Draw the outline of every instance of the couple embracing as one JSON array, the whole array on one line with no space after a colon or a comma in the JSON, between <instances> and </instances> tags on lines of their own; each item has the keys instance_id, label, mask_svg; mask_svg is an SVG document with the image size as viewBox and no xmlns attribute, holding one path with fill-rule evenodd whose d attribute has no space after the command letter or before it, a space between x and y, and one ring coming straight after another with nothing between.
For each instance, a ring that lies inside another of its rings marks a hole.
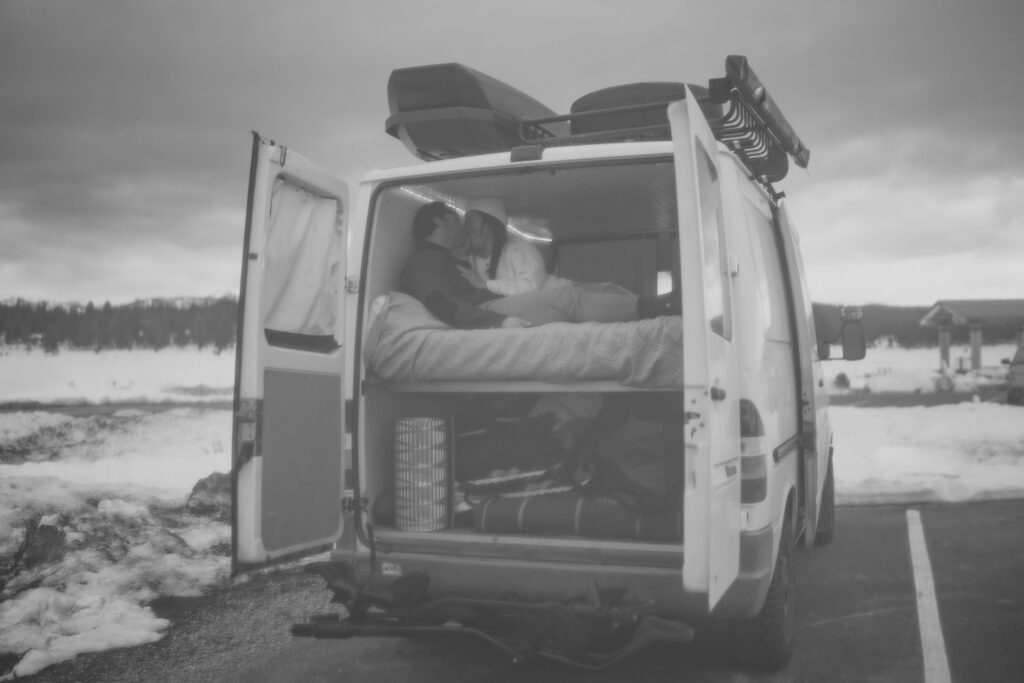
<instances>
[{"instance_id":1,"label":"couple embracing","mask_svg":"<svg viewBox=\"0 0 1024 683\"><path fill-rule=\"evenodd\" d=\"M680 313L680 298L674 293L658 296L638 296L623 292L598 291L547 274L539 249L524 240L508 237L506 213L499 200L489 198L471 203L467 209L465 226L455 209L442 202L427 203L416 212L412 227L417 249L406 263L401 276L401 289L418 299L440 320L456 328L521 328L556 322L620 322Z\"/></svg>"}]
</instances>

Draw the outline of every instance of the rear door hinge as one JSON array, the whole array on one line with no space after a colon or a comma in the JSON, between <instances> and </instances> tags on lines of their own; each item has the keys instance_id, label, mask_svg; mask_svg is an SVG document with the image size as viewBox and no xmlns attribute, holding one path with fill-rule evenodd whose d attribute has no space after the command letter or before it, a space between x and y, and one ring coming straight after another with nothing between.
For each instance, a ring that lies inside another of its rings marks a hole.
<instances>
[{"instance_id":1,"label":"rear door hinge","mask_svg":"<svg viewBox=\"0 0 1024 683\"><path fill-rule=\"evenodd\" d=\"M237 469L255 456L261 449L262 410L263 406L262 400L254 399L242 399L234 416L236 425L236 447L233 466Z\"/></svg>"},{"instance_id":2,"label":"rear door hinge","mask_svg":"<svg viewBox=\"0 0 1024 683\"><path fill-rule=\"evenodd\" d=\"M271 142L274 147L274 156L271 157L271 161L283 167L285 165L287 156L287 147Z\"/></svg>"},{"instance_id":3,"label":"rear door hinge","mask_svg":"<svg viewBox=\"0 0 1024 683\"><path fill-rule=\"evenodd\" d=\"M238 423L257 423L261 417L262 409L262 401L258 399L240 399L237 411L235 413L235 418Z\"/></svg>"},{"instance_id":4,"label":"rear door hinge","mask_svg":"<svg viewBox=\"0 0 1024 683\"><path fill-rule=\"evenodd\" d=\"M352 514L358 510L363 511L367 511L369 502L367 497L363 497L357 498L349 496L351 497L342 497L341 504L343 514Z\"/></svg>"}]
</instances>

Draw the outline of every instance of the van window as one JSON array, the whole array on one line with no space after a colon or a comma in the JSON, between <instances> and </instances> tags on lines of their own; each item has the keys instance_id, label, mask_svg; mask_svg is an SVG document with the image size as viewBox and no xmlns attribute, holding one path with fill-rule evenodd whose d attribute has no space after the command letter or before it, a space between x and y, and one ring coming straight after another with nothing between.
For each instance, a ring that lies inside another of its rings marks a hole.
<instances>
[{"instance_id":1,"label":"van window","mask_svg":"<svg viewBox=\"0 0 1024 683\"><path fill-rule=\"evenodd\" d=\"M791 342L791 330L788 320L787 297L779 246L774 236L770 219L748 200L744 199L744 210L751 238L758 279L758 287L763 317L765 338L772 341Z\"/></svg>"},{"instance_id":2,"label":"van window","mask_svg":"<svg viewBox=\"0 0 1024 683\"><path fill-rule=\"evenodd\" d=\"M712 331L728 340L732 340L731 295L728 271L726 244L722 216L718 174L710 156L697 139L697 166L701 208L704 257L705 304L707 319Z\"/></svg>"},{"instance_id":3,"label":"van window","mask_svg":"<svg viewBox=\"0 0 1024 683\"><path fill-rule=\"evenodd\" d=\"M270 214L265 242L263 298L264 302L263 321L266 339L273 345L314 350L327 350L336 347L337 311L341 271L341 230L338 202L312 193L289 182L284 178L277 178L272 190Z\"/></svg>"},{"instance_id":4,"label":"van window","mask_svg":"<svg viewBox=\"0 0 1024 683\"><path fill-rule=\"evenodd\" d=\"M803 301L803 328L797 333L802 336L806 334L811 360L816 361L820 360L817 340L818 340L812 304L804 271L803 264L798 252L799 236L794 230L792 234L794 242L797 246L796 257L789 264L792 269L792 275L800 284Z\"/></svg>"}]
</instances>

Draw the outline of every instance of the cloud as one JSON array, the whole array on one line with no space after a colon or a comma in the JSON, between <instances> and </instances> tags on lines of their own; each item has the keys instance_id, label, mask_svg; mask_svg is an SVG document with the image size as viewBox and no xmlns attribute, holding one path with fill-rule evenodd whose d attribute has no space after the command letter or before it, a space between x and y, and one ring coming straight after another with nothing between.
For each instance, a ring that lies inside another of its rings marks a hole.
<instances>
[{"instance_id":1,"label":"cloud","mask_svg":"<svg viewBox=\"0 0 1024 683\"><path fill-rule=\"evenodd\" d=\"M33 300L46 299L61 302L104 302L121 303L152 297L238 295L243 215L238 212L215 212L187 214L177 226L183 233L204 234L200 250L173 235L133 240L130 225L102 232L49 230L41 237L38 224L3 218L4 229L0 235L0 253L14 256L0 259L0 282L19 284L17 290L4 292L4 296L16 295Z\"/></svg>"},{"instance_id":2,"label":"cloud","mask_svg":"<svg viewBox=\"0 0 1024 683\"><path fill-rule=\"evenodd\" d=\"M1024 235L1021 231L1024 201L1019 193L1024 187L1024 178L980 177L965 183L917 183L906 178L893 179L887 175L872 178L852 179L817 185L813 191L792 201L792 210L811 244L821 244L821 252L837 258L866 260L896 258L912 253L922 256L936 254L954 254L969 249L1004 249L1024 247Z\"/></svg>"},{"instance_id":3,"label":"cloud","mask_svg":"<svg viewBox=\"0 0 1024 683\"><path fill-rule=\"evenodd\" d=\"M77 288L125 295L136 281L147 291L200 287L204 280L181 282L175 264L140 256L176 249L210 268L240 244L252 129L277 140L355 184L365 170L416 163L403 147L384 133L387 78L392 68L456 60L507 81L560 111L586 92L618 83L662 80L703 82L722 73L725 54L745 53L812 152L810 172L795 172L779 187L791 195L813 252L827 257L837 245L883 262L912 249L938 257L968 247L1022 249L1001 232L1019 228L1024 209L1009 193L1019 192L1024 144L1017 119L1024 108L1024 51L1015 33L1024 22L1024 5L993 0L907 0L869 8L838 0L760 3L739 0L702 4L660 0L638 4L614 0L419 3L394 0L361 3L199 2L154 3L135 0L0 2L0 271L13 290L61 298L69 287L60 275L32 276L62 259L87 264L106 254L124 253L103 269L81 266ZM137 266L165 274L126 276L118 269ZM216 293L223 283L214 275L208 284Z\"/></svg>"},{"instance_id":4,"label":"cloud","mask_svg":"<svg viewBox=\"0 0 1024 683\"><path fill-rule=\"evenodd\" d=\"M1019 258L968 253L925 258L909 255L884 261L841 261L825 264L806 258L807 279L812 298L815 302L855 305L878 303L903 306L926 306L942 299L961 299L963 292L971 292L971 298L986 299L1019 298L1020 290L1015 284L1019 279Z\"/></svg>"},{"instance_id":5,"label":"cloud","mask_svg":"<svg viewBox=\"0 0 1024 683\"><path fill-rule=\"evenodd\" d=\"M815 300L857 304L877 302L920 306L941 298L1013 298L1019 296L1019 274L1024 245L1024 174L1008 177L997 174L936 180L927 175L917 176L893 172L817 184L789 200L789 209L798 229L812 296Z\"/></svg>"}]
</instances>

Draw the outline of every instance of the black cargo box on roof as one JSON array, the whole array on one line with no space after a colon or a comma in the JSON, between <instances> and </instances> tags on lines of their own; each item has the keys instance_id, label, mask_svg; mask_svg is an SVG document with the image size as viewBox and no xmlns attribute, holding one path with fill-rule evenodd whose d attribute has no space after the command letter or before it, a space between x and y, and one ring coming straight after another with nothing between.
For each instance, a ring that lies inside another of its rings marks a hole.
<instances>
[{"instance_id":1,"label":"black cargo box on roof","mask_svg":"<svg viewBox=\"0 0 1024 683\"><path fill-rule=\"evenodd\" d=\"M651 82L647 83L635 83L605 88L580 97L571 105L570 112L574 115L571 120L571 135L579 135L653 127L661 127L661 131L652 129L647 138L669 139L667 106L641 106L644 105L664 105L668 102L685 99L687 84L671 82ZM688 85L708 117L721 116L723 109L708 102L708 89L700 86Z\"/></svg>"},{"instance_id":2,"label":"black cargo box on roof","mask_svg":"<svg viewBox=\"0 0 1024 683\"><path fill-rule=\"evenodd\" d=\"M556 113L532 97L492 77L457 63L446 63L393 70L388 83L388 95L390 114L385 125L387 133L399 139L418 157L429 160L501 151L523 144L520 131L521 122L531 119L554 117ZM538 137L549 137L559 132L556 126L552 131L538 125L527 134Z\"/></svg>"}]
</instances>

